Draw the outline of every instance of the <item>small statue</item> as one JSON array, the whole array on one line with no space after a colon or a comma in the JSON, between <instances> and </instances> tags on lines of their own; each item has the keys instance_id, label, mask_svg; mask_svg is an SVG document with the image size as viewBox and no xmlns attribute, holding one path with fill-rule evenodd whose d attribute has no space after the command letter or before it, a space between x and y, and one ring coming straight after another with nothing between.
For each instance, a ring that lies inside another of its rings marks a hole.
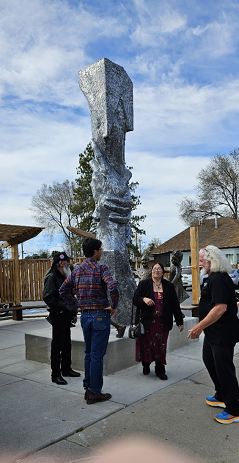
<instances>
[{"instance_id":1,"label":"small statue","mask_svg":"<svg viewBox=\"0 0 239 463\"><path fill-rule=\"evenodd\" d=\"M180 251L174 251L172 257L172 264L173 264L170 269L170 271L169 280L174 284L178 299L180 304L190 297L188 293L185 290L182 283L181 276L181 262L183 258L183 253Z\"/></svg>"},{"instance_id":2,"label":"small statue","mask_svg":"<svg viewBox=\"0 0 239 463\"><path fill-rule=\"evenodd\" d=\"M135 276L137 276L141 282L142 279L143 280L147 279L147 278L151 277L151 273L152 269L148 266L149 258L147 255L143 255L141 259L141 261L142 267L136 271L135 272Z\"/></svg>"}]
</instances>

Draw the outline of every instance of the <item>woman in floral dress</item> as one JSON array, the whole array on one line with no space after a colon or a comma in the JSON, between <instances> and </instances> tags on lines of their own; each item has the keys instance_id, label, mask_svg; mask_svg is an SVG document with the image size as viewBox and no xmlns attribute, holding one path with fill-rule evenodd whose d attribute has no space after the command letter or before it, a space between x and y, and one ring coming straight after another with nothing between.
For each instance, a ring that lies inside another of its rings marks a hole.
<instances>
[{"instance_id":1,"label":"woman in floral dress","mask_svg":"<svg viewBox=\"0 0 239 463\"><path fill-rule=\"evenodd\" d=\"M177 325L182 332L183 328L183 319L175 289L173 284L163 277L164 271L163 264L157 263L152 267L152 277L145 280L140 281L135 293L133 300L134 305L138 308L136 312L135 324L139 323L140 317L146 331L144 335L136 341L136 362L142 362L143 368L143 373L147 376L150 372L150 364L155 360L155 374L162 380L167 380L168 378L165 371L167 342L169 332L172 328L173 324L173 315Z\"/></svg>"}]
</instances>

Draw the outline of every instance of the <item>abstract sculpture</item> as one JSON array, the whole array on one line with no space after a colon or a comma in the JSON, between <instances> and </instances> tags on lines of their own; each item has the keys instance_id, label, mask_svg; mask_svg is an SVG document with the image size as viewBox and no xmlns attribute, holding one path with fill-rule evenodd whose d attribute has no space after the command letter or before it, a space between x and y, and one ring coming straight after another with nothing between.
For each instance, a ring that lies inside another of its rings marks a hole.
<instances>
[{"instance_id":1,"label":"abstract sculpture","mask_svg":"<svg viewBox=\"0 0 239 463\"><path fill-rule=\"evenodd\" d=\"M91 186L95 204L94 218L97 222L97 238L101 240L103 249L101 262L108 265L119 286L120 298L116 317L116 321L124 325L130 324L133 292L135 291L135 281L130 267L128 255L128 247L131 235L131 230L129 222L131 216L132 202L129 186L131 171L125 167L125 133L133 130L133 86L132 82L123 68L107 59L104 58L79 72L79 85L88 102L91 114L92 132L91 144L94 151L94 160L90 161L93 172Z\"/></svg>"}]
</instances>

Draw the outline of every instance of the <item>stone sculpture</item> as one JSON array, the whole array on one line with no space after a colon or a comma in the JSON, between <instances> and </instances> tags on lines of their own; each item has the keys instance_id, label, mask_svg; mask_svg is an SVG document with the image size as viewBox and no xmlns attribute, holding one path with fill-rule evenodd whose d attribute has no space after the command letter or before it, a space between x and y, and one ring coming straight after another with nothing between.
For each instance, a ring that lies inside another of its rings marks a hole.
<instances>
[{"instance_id":1,"label":"stone sculpture","mask_svg":"<svg viewBox=\"0 0 239 463\"><path fill-rule=\"evenodd\" d=\"M129 222L131 216L132 202L129 186L131 171L125 167L125 140L126 132L133 130L133 85L124 68L104 58L79 72L79 85L88 102L91 114L92 132L91 144L94 151L94 159L90 162L93 170L91 187L95 203L94 217L97 222L97 238L102 241L103 253L100 261L108 265L119 286L120 298L115 321L125 325L130 324L132 304L132 298L136 287L134 277L130 267L128 255L128 247L131 235L131 230Z\"/></svg>"},{"instance_id":2,"label":"stone sculpture","mask_svg":"<svg viewBox=\"0 0 239 463\"><path fill-rule=\"evenodd\" d=\"M147 255L143 255L141 259L141 263L142 267L136 271L135 270L135 274L139 279L140 281L151 277L152 269L148 266L149 258Z\"/></svg>"},{"instance_id":3,"label":"stone sculpture","mask_svg":"<svg viewBox=\"0 0 239 463\"><path fill-rule=\"evenodd\" d=\"M170 268L169 280L174 284L178 299L180 304L190 297L188 293L185 290L182 283L181 275L181 271L182 267L181 266L181 262L183 258L183 253L180 251L174 251L172 257L172 264L173 264Z\"/></svg>"}]
</instances>

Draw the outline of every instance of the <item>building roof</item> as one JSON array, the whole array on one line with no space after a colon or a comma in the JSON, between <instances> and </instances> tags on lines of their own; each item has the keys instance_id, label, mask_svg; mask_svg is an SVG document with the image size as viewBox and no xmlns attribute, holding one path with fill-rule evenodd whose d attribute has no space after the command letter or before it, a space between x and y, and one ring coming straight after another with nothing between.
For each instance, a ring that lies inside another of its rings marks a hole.
<instances>
[{"instance_id":1,"label":"building roof","mask_svg":"<svg viewBox=\"0 0 239 463\"><path fill-rule=\"evenodd\" d=\"M38 227L24 226L4 224L0 224L0 241L6 241L0 246L2 247L6 247L11 246L15 244L19 244L24 242L32 238L37 236L44 228Z\"/></svg>"},{"instance_id":2,"label":"building roof","mask_svg":"<svg viewBox=\"0 0 239 463\"><path fill-rule=\"evenodd\" d=\"M205 220L198 226L199 248L202 248L208 245L214 245L221 249L224 248L232 248L239 247L239 219L234 219L230 217L217 218L218 228L215 227L215 219L209 219ZM190 226L188 228L167 241L163 243L150 252L153 254L171 252L175 250L190 251Z\"/></svg>"}]
</instances>

